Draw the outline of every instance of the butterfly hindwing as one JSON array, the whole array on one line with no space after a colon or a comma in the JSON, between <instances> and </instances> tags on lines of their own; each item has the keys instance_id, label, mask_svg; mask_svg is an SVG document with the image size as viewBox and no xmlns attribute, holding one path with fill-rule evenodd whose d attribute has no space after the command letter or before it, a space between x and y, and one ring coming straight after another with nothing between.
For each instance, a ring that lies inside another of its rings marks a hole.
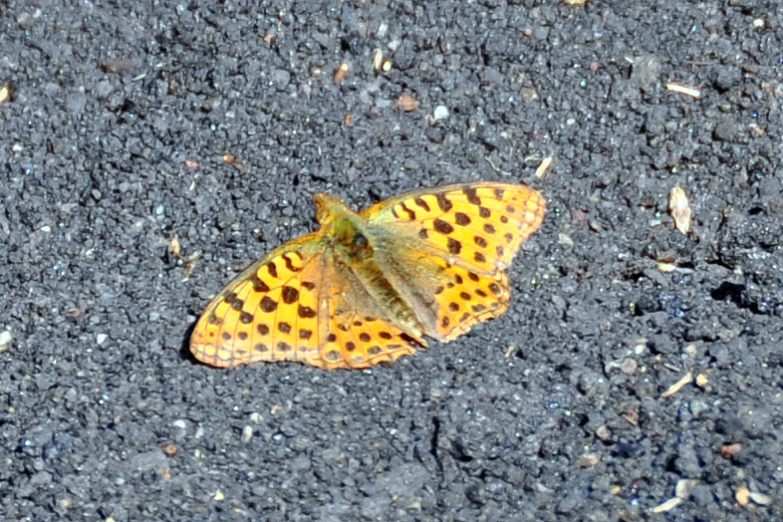
<instances>
[{"instance_id":1,"label":"butterfly hindwing","mask_svg":"<svg viewBox=\"0 0 783 522\"><path fill-rule=\"evenodd\" d=\"M379 250L376 254L387 269L386 276L414 310L422 325L423 333L444 343L468 332L474 324L498 317L506 310L510 295L505 269L490 275L481 274L438 257L423 255L401 243L395 243Z\"/></svg>"},{"instance_id":2,"label":"butterfly hindwing","mask_svg":"<svg viewBox=\"0 0 783 522\"><path fill-rule=\"evenodd\" d=\"M424 333L441 341L449 341L467 332L477 323L499 317L507 309L510 296L506 270L523 242L540 227L545 209L545 201L539 193L528 187L498 183L479 183L447 186L430 191L419 191L381 202L362 213L383 246L376 255L383 256L388 252L394 253L383 263L399 274L398 282L411 281L412 304L425 327Z\"/></svg>"},{"instance_id":3,"label":"butterfly hindwing","mask_svg":"<svg viewBox=\"0 0 783 522\"><path fill-rule=\"evenodd\" d=\"M417 342L409 336L389 317L388 310L383 303L372 299L358 279L355 273L337 261L330 263L325 279L325 291L329 293L322 305L330 319L327 324L324 333L326 341L321 351L322 367L331 369L342 368L367 368L382 362L392 361L403 355L414 353ZM426 346L422 339L418 344Z\"/></svg>"}]
</instances>

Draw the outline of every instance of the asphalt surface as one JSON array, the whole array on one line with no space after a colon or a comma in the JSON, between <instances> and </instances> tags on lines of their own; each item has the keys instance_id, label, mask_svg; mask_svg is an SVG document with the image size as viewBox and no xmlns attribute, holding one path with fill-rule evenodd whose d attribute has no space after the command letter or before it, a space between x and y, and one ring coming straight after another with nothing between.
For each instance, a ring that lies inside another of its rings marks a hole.
<instances>
[{"instance_id":1,"label":"asphalt surface","mask_svg":"<svg viewBox=\"0 0 783 522\"><path fill-rule=\"evenodd\" d=\"M0 82L12 85L12 99L0 107L0 331L13 339L0 347L0 520L524 521L783 521L783 284L782 270L783 9L778 1L591 2L582 7L556 2L233 2L12 2L0 6ZM530 183L546 195L549 215L510 269L514 293L508 314L452 342L365 372L329 372L294 364L263 365L226 371L200 365L186 353L189 331L208 300L242 267L284 242L314 229L312 193L325 190L360 208L410 189L480 179ZM670 189L684 187L694 216L689 235L678 232L668 211ZM375 48L392 62L389 72L372 71ZM410 113L394 107L403 93L421 105ZM670 81L700 90L700 98L666 89ZM351 69L339 86L332 81L342 61ZM542 178L534 170L550 154L554 162ZM174 236L180 238L181 259L168 252ZM690 374L693 380L667 395L667 389Z\"/></svg>"}]
</instances>

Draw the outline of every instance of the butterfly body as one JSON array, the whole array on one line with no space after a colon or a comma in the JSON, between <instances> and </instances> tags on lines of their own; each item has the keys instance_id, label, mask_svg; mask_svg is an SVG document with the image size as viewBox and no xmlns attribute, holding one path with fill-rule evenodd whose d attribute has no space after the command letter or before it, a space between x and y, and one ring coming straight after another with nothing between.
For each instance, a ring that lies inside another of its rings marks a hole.
<instances>
[{"instance_id":1,"label":"butterfly body","mask_svg":"<svg viewBox=\"0 0 783 522\"><path fill-rule=\"evenodd\" d=\"M316 218L321 226L323 256L326 263L342 273L342 279L355 280L361 288L365 290L372 301L379 304L404 332L426 346L426 342L422 337L422 326L409 300L403 296L410 293L404 282L388 271L393 262L383 257L384 247L378 248L382 240L382 231L373 228L367 219L349 209L340 199L319 192L315 197L317 213Z\"/></svg>"},{"instance_id":2,"label":"butterfly body","mask_svg":"<svg viewBox=\"0 0 783 522\"><path fill-rule=\"evenodd\" d=\"M364 368L414 352L417 346L427 346L425 335L444 342L466 333L476 323L497 317L505 311L510 295L505 270L522 242L539 227L544 214L544 199L529 187L496 183L456 185L411 193L379 203L357 214L332 195L316 194L315 199L319 231L283 245L239 275L209 305L192 333L191 349L198 360L221 368L261 361L290 360L325 368Z\"/></svg>"}]
</instances>

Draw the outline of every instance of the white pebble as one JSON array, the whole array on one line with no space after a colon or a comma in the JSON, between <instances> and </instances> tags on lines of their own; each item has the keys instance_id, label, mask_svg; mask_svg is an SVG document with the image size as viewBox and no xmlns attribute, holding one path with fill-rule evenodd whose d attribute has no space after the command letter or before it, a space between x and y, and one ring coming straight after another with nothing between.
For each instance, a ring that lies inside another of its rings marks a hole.
<instances>
[{"instance_id":1,"label":"white pebble","mask_svg":"<svg viewBox=\"0 0 783 522\"><path fill-rule=\"evenodd\" d=\"M448 118L450 113L447 107L440 105L435 108L429 119L430 126L441 120Z\"/></svg>"},{"instance_id":2,"label":"white pebble","mask_svg":"<svg viewBox=\"0 0 783 522\"><path fill-rule=\"evenodd\" d=\"M0 353L7 351L10 345L13 338L9 329L4 331L0 332Z\"/></svg>"}]
</instances>

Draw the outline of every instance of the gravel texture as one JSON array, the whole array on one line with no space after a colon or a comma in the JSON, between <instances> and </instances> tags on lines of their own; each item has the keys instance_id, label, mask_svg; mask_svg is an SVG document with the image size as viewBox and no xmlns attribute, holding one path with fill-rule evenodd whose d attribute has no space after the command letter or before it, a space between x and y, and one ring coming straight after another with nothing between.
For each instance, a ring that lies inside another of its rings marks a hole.
<instances>
[{"instance_id":1,"label":"gravel texture","mask_svg":"<svg viewBox=\"0 0 783 522\"><path fill-rule=\"evenodd\" d=\"M165 521L766 521L783 520L783 218L783 37L781 4L774 0L619 2L452 1L68 2L10 0L0 7L0 82L11 85L12 97L0 111L0 520ZM197 315L235 271L281 243L314 229L312 193L326 190L361 208L405 190L478 179L526 182L546 193L549 215L510 269L515 294L508 314L456 341L365 372L331 372L284 363L221 371L198 364L187 354L187 338ZM678 233L668 212L669 190L678 185L687 191L694 218L689 236ZM204 254L192 267L167 251L177 235L184 255ZM393 63L390 72L373 72L375 48ZM394 107L401 95L411 95L421 106L410 113ZM700 89L700 99L666 89L669 82ZM656 516L652 510L680 493L681 503ZM663 393L690 372L694 379L669 396ZM339 86L332 79L343 61L351 68ZM535 169L550 154L555 160L544 178Z\"/></svg>"}]
</instances>

